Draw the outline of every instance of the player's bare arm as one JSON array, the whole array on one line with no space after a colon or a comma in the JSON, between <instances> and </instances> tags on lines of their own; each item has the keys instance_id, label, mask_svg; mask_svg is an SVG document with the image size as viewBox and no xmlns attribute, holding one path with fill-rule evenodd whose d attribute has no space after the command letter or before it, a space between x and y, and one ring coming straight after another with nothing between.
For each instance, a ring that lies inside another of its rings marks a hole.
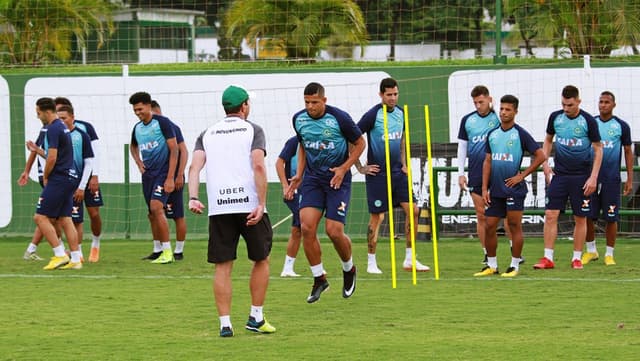
<instances>
[{"instance_id":1,"label":"player's bare arm","mask_svg":"<svg viewBox=\"0 0 640 361\"><path fill-rule=\"evenodd\" d=\"M548 161L551 152L554 135L550 134L546 134L542 149L546 158L542 164L543 170L545 177L546 184L549 184L553 175L553 172L551 168L548 163Z\"/></svg>"},{"instance_id":2,"label":"player's bare arm","mask_svg":"<svg viewBox=\"0 0 640 361\"><path fill-rule=\"evenodd\" d=\"M265 154L262 149L254 149L251 153L251 158L252 166L258 199L258 205L251 211L247 217L247 225L250 226L257 224L262 219L266 205L267 181L267 176L265 162L264 160Z\"/></svg>"},{"instance_id":3,"label":"player's bare arm","mask_svg":"<svg viewBox=\"0 0 640 361\"><path fill-rule=\"evenodd\" d=\"M633 184L633 170L634 164L633 153L630 145L623 146L625 159L625 163L627 172L627 179L624 185L623 194L626 196L630 194L632 190Z\"/></svg>"},{"instance_id":4,"label":"player's bare arm","mask_svg":"<svg viewBox=\"0 0 640 361\"><path fill-rule=\"evenodd\" d=\"M286 193L286 197L292 197L287 199L292 199L294 194L295 190L297 190L302 180L302 179L306 165L306 152L300 143L298 150L297 173L290 178L288 187Z\"/></svg>"},{"instance_id":5,"label":"player's bare arm","mask_svg":"<svg viewBox=\"0 0 640 361\"><path fill-rule=\"evenodd\" d=\"M583 187L583 195L588 196L595 192L597 187L597 178L600 170L603 154L602 142L592 142L592 146L594 154L594 157L591 174L585 183Z\"/></svg>"},{"instance_id":6,"label":"player's bare arm","mask_svg":"<svg viewBox=\"0 0 640 361\"><path fill-rule=\"evenodd\" d=\"M491 170L491 153L486 153L485 158L483 162L482 181L482 196L485 206L490 206L491 200L490 202L489 186Z\"/></svg>"},{"instance_id":7,"label":"player's bare arm","mask_svg":"<svg viewBox=\"0 0 640 361\"><path fill-rule=\"evenodd\" d=\"M198 199L199 189L199 183L200 173L206 162L206 153L202 150L194 150L188 176L188 187L189 201L188 206L190 211L196 214L202 214L204 209L204 204Z\"/></svg>"},{"instance_id":8,"label":"player's bare arm","mask_svg":"<svg viewBox=\"0 0 640 361\"><path fill-rule=\"evenodd\" d=\"M174 177L178 163L178 147L175 136L166 140L169 151L169 167L167 175L165 179L164 186L164 192L170 193L174 191L175 187L175 182Z\"/></svg>"},{"instance_id":9,"label":"player's bare arm","mask_svg":"<svg viewBox=\"0 0 640 361\"><path fill-rule=\"evenodd\" d=\"M357 140L352 143L353 146L349 148L349 156L345 162L338 167L330 168L330 171L334 172L334 176L332 178L330 182L330 186L334 189L339 189L346 173L353 165L357 161L364 150L366 143L364 139L364 136L360 136Z\"/></svg>"}]
</instances>

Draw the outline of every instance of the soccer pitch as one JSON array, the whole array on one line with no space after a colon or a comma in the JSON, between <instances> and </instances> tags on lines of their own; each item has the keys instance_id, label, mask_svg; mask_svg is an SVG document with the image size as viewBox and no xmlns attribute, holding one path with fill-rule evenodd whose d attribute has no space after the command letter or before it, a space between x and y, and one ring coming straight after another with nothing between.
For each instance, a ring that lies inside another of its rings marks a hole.
<instances>
[{"instance_id":1,"label":"soccer pitch","mask_svg":"<svg viewBox=\"0 0 640 361\"><path fill-rule=\"evenodd\" d=\"M525 239L525 262L518 277L509 280L496 277L476 279L471 275L481 269L481 253L477 239L444 239L439 242L440 280L436 281L432 272L418 274L416 286L412 284L411 273L399 269L397 288L392 290L388 240L378 244L378 262L383 275L366 274L367 243L359 239L353 243L354 259L359 271L356 294L348 300L341 297L342 277L339 260L329 241L323 236L323 259L331 287L316 304L305 303L312 282L308 265L301 249L294 269L303 276L297 279L280 279L286 244L283 239L273 243L271 278L265 306L266 317L277 329L276 334L260 335L243 330L249 311L248 275L250 266L242 240L233 275L234 296L231 317L235 332L233 338L219 338L218 320L211 288L213 266L206 263L206 241L187 241L184 261L159 266L139 259L151 251L151 241L103 240L100 263L87 265L80 271L42 271L43 262L21 260L29 239L4 237L0 242L0 281L3 287L0 302L0 360L261 360L508 360L636 360L640 354L640 263L638 259L640 244L637 240L620 239L616 248L616 266L605 267L601 259L579 271L570 269L571 242L559 239L556 249L556 269L534 271L531 266L542 254L542 239ZM417 244L419 260L433 267L432 244L421 242ZM501 239L498 253L500 270L506 269L510 260L508 243ZM401 265L405 242L396 241L397 265ZM38 251L41 256L50 256L50 247L43 243Z\"/></svg>"}]
</instances>

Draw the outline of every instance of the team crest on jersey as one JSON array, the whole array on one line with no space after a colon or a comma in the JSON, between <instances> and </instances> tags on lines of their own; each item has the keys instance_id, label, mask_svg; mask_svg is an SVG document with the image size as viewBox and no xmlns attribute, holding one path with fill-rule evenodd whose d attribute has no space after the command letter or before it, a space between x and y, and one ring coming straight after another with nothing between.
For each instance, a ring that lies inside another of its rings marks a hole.
<instances>
[{"instance_id":1,"label":"team crest on jersey","mask_svg":"<svg viewBox=\"0 0 640 361\"><path fill-rule=\"evenodd\" d=\"M579 126L574 128L574 135L580 137L585 135L583 126L582 128Z\"/></svg>"},{"instance_id":2,"label":"team crest on jersey","mask_svg":"<svg viewBox=\"0 0 640 361\"><path fill-rule=\"evenodd\" d=\"M332 130L329 128L325 128L323 131L323 135L326 137L331 137L332 135Z\"/></svg>"},{"instance_id":3,"label":"team crest on jersey","mask_svg":"<svg viewBox=\"0 0 640 361\"><path fill-rule=\"evenodd\" d=\"M488 126L492 128L498 125L497 124L497 123L492 120L491 119L488 123Z\"/></svg>"}]
</instances>

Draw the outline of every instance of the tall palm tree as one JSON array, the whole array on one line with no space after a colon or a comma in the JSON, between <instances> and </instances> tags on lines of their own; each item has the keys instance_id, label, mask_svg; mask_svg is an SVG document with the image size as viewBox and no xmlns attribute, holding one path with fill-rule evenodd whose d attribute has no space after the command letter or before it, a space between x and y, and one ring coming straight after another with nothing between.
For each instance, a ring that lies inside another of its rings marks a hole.
<instances>
[{"instance_id":1,"label":"tall palm tree","mask_svg":"<svg viewBox=\"0 0 640 361\"><path fill-rule=\"evenodd\" d=\"M70 58L74 39L80 48L84 46L87 37L94 32L97 34L98 43L103 44L105 36L113 30L111 19L112 4L107 0L0 0L0 46L5 54L5 59L14 64L27 64L36 65L52 61L64 61Z\"/></svg>"},{"instance_id":2,"label":"tall palm tree","mask_svg":"<svg viewBox=\"0 0 640 361\"><path fill-rule=\"evenodd\" d=\"M272 39L271 45L286 52L287 58L292 59L300 58L305 59L313 59L318 55L320 50L330 44L353 45L358 44L364 46L367 42L367 34L364 19L359 7L352 0L238 0L233 2L224 17L227 31L226 35L238 43L245 38L249 44L255 44L258 39L265 38Z\"/></svg>"}]
</instances>

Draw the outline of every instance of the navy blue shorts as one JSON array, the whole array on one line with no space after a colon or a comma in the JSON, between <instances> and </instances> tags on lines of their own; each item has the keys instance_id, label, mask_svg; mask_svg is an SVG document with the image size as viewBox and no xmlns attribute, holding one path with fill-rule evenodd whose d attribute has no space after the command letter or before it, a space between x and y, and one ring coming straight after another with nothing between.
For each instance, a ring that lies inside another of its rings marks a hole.
<instances>
[{"instance_id":1,"label":"navy blue shorts","mask_svg":"<svg viewBox=\"0 0 640 361\"><path fill-rule=\"evenodd\" d=\"M87 208L88 207L100 207L104 205L100 188L95 192L91 192L88 187L85 190L84 202Z\"/></svg>"},{"instance_id":2,"label":"navy blue shorts","mask_svg":"<svg viewBox=\"0 0 640 361\"><path fill-rule=\"evenodd\" d=\"M470 193L474 193L480 196L482 196L482 186L481 184L477 185L469 185L468 183L467 188Z\"/></svg>"},{"instance_id":3,"label":"navy blue shorts","mask_svg":"<svg viewBox=\"0 0 640 361\"><path fill-rule=\"evenodd\" d=\"M77 187L78 182L75 178L53 175L49 177L48 182L43 189L36 206L36 213L52 218L65 217L71 217L73 205L73 194Z\"/></svg>"},{"instance_id":4,"label":"navy blue shorts","mask_svg":"<svg viewBox=\"0 0 640 361\"><path fill-rule=\"evenodd\" d=\"M300 200L299 209L310 207L316 208L324 212L326 218L340 222L344 224L346 221L346 216L351 193L351 181L343 182L338 190L330 187L329 180L321 180L317 178L305 175L298 191L300 196Z\"/></svg>"},{"instance_id":5,"label":"navy blue shorts","mask_svg":"<svg viewBox=\"0 0 640 361\"><path fill-rule=\"evenodd\" d=\"M607 222L617 222L619 219L619 213L621 190L621 186L620 182L615 182L611 183L599 183L597 191L592 196L592 211L593 209L592 218L595 220L600 217Z\"/></svg>"},{"instance_id":6,"label":"navy blue shorts","mask_svg":"<svg viewBox=\"0 0 640 361\"><path fill-rule=\"evenodd\" d=\"M167 199L165 210L165 214L167 218L172 219L180 218L184 218L184 204L183 200L184 186L183 188L174 190L174 192L170 193Z\"/></svg>"},{"instance_id":7,"label":"navy blue shorts","mask_svg":"<svg viewBox=\"0 0 640 361\"><path fill-rule=\"evenodd\" d=\"M84 211L83 202L77 202L74 200L72 208L71 216L73 223L78 224L83 223L84 217L83 219L84 213Z\"/></svg>"},{"instance_id":8,"label":"navy blue shorts","mask_svg":"<svg viewBox=\"0 0 640 361\"><path fill-rule=\"evenodd\" d=\"M301 224L300 222L299 211L299 203L300 203L298 194L296 193L293 198L292 200L288 200L284 199L284 202L290 210L292 214L292 227L296 227L299 228Z\"/></svg>"},{"instance_id":9,"label":"navy blue shorts","mask_svg":"<svg viewBox=\"0 0 640 361\"><path fill-rule=\"evenodd\" d=\"M555 175L552 179L546 192L546 205L545 209L550 210L565 210L567 200L570 201L571 207L575 216L591 216L592 209L590 196L584 196L583 191L583 186L590 175Z\"/></svg>"},{"instance_id":10,"label":"navy blue shorts","mask_svg":"<svg viewBox=\"0 0 640 361\"><path fill-rule=\"evenodd\" d=\"M387 179L386 175L380 174L375 176L366 175L366 188L368 208L370 214L377 214L387 212L389 208L388 205ZM397 172L391 174L391 187L393 207L398 207L402 203L409 203L408 179L407 174L401 172Z\"/></svg>"},{"instance_id":11,"label":"navy blue shorts","mask_svg":"<svg viewBox=\"0 0 640 361\"><path fill-rule=\"evenodd\" d=\"M508 197L506 198L490 197L491 203L489 207L485 209L485 217L492 217L505 218L508 211L524 211L524 203L525 197Z\"/></svg>"},{"instance_id":12,"label":"navy blue shorts","mask_svg":"<svg viewBox=\"0 0 640 361\"><path fill-rule=\"evenodd\" d=\"M166 179L166 176L157 176L149 175L145 172L142 176L142 184L144 197L149 210L151 200L157 200L161 202L166 206L167 200L169 196L164 190L164 183Z\"/></svg>"},{"instance_id":13,"label":"navy blue shorts","mask_svg":"<svg viewBox=\"0 0 640 361\"><path fill-rule=\"evenodd\" d=\"M240 213L236 214L231 214L215 215L209 216L208 263L220 263L235 260L237 257L237 250L240 234L245 240L247 250L248 258L253 261L260 261L265 259L269 256L272 245L272 229L268 214L265 213L260 222L253 226L246 226L248 213Z\"/></svg>"}]
</instances>

